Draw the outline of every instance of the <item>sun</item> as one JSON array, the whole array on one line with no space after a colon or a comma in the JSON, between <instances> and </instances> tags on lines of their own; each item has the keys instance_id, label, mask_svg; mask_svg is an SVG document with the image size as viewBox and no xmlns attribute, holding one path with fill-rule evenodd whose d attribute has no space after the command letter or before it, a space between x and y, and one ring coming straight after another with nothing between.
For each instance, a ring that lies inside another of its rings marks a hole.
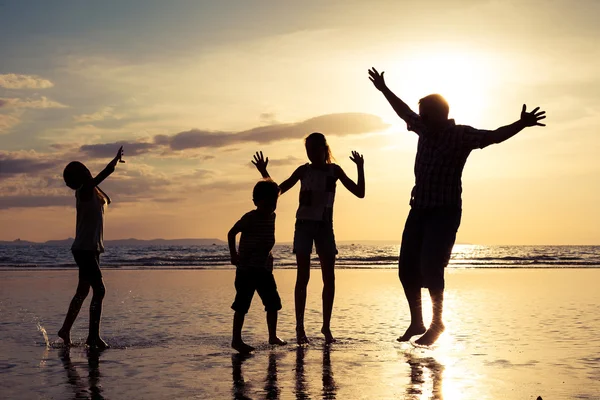
<instances>
[{"instance_id":1,"label":"sun","mask_svg":"<svg viewBox=\"0 0 600 400\"><path fill-rule=\"evenodd\" d=\"M475 126L483 121L483 115L486 110L488 102L486 98L493 82L488 78L492 72L493 66L485 55L472 51L458 50L429 50L419 49L414 51L401 61L395 61L387 75L395 81L389 85L414 111L418 111L417 104L419 99L429 94L436 93L440 94L450 103L450 118L455 118L457 122Z\"/></svg>"}]
</instances>

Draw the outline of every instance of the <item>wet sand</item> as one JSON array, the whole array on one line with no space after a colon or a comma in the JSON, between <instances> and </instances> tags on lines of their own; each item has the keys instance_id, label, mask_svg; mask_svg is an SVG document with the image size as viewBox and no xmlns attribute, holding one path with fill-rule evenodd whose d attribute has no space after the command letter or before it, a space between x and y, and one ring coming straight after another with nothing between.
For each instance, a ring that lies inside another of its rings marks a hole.
<instances>
[{"instance_id":1,"label":"wet sand","mask_svg":"<svg viewBox=\"0 0 600 400\"><path fill-rule=\"evenodd\" d=\"M104 271L107 292L102 330L104 338L113 348L100 353L88 352L82 344L86 336L88 298L72 333L77 345L68 351L61 347L56 336L76 285L77 271L0 271L0 397L8 399L61 399L72 398L113 399L225 399L230 398L275 399L536 399L600 399L600 269L448 269L445 319L447 330L433 349L418 349L395 341L409 323L408 309L395 270L338 270L336 299L332 329L339 342L325 347L320 333L320 272L313 269L307 305L307 332L313 343L301 348L294 343L293 289L295 278L294 270L277 270L275 274L284 306L280 315L279 334L292 344L279 349L268 346L265 318L259 298L255 298L244 329L246 342L259 347L253 356L241 357L229 348L232 313L234 271ZM38 325L49 332L49 349Z\"/></svg>"}]
</instances>

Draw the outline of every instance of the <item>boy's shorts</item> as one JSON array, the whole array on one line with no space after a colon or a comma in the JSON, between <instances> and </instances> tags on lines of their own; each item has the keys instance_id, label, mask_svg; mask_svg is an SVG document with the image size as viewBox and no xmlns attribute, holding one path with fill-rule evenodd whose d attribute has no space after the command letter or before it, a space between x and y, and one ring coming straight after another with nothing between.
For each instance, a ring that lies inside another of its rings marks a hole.
<instances>
[{"instance_id":1,"label":"boy's shorts","mask_svg":"<svg viewBox=\"0 0 600 400\"><path fill-rule=\"evenodd\" d=\"M96 251L86 250L73 250L72 253L75 261L79 269L79 280L86 281L92 283L95 281L102 280L102 276L99 263L99 259L100 253Z\"/></svg>"},{"instance_id":2,"label":"boy's shorts","mask_svg":"<svg viewBox=\"0 0 600 400\"><path fill-rule=\"evenodd\" d=\"M338 254L334 235L332 222L328 221L297 220L295 226L293 249L294 254L311 254L313 242L315 243L316 252L320 256L334 256Z\"/></svg>"},{"instance_id":3,"label":"boy's shorts","mask_svg":"<svg viewBox=\"0 0 600 400\"><path fill-rule=\"evenodd\" d=\"M267 312L281 310L282 306L280 297L278 293L273 273L263 268L244 269L238 268L236 271L235 283L236 295L234 302L231 307L234 311L246 314L250 307L255 290L260 297Z\"/></svg>"},{"instance_id":4,"label":"boy's shorts","mask_svg":"<svg viewBox=\"0 0 600 400\"><path fill-rule=\"evenodd\" d=\"M404 287L415 288L444 289L445 284L444 271L449 262L461 219L461 208L442 208L428 209L411 209L404 228L399 259L399 277Z\"/></svg>"}]
</instances>

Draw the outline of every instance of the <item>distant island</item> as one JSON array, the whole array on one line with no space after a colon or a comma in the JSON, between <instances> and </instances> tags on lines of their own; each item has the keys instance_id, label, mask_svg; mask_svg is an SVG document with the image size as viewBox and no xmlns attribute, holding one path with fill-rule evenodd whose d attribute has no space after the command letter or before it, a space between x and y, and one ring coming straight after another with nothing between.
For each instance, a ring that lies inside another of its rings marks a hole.
<instances>
[{"instance_id":1,"label":"distant island","mask_svg":"<svg viewBox=\"0 0 600 400\"><path fill-rule=\"evenodd\" d=\"M220 245L226 245L227 243L222 240L214 238L182 239L156 239L146 240L131 238L127 239L105 240L105 245L112 246L150 246L154 245L161 246L171 246ZM25 246L35 245L64 246L70 246L73 242L74 238L67 238L69 239L57 240L51 240L44 242L34 242L25 240L17 239L13 241L0 241L0 245Z\"/></svg>"}]
</instances>

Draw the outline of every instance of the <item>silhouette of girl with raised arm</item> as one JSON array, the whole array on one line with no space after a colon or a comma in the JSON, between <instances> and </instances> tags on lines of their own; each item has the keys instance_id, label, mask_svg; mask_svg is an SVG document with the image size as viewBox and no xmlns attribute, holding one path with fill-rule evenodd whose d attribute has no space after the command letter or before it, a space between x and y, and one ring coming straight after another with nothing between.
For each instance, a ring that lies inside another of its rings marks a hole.
<instances>
[{"instance_id":1,"label":"silhouette of girl with raised arm","mask_svg":"<svg viewBox=\"0 0 600 400\"><path fill-rule=\"evenodd\" d=\"M79 313L81 307L91 288L93 292L90 308L89 333L86 343L89 347L101 349L108 347L100 336L100 322L102 310L102 303L105 293L105 289L99 263L100 253L104 252L103 239L104 211L105 205L110 204L110 198L97 186L113 172L118 162L122 162L123 150L121 146L118 151L116 157L108 164L106 168L95 177L83 163L76 161L69 163L64 170L63 175L66 185L75 191L77 215L76 220L76 236L71 248L76 263L79 269L79 279L76 292L71 302L62 327L57 334L63 340L66 346L71 345L71 329Z\"/></svg>"}]
</instances>

